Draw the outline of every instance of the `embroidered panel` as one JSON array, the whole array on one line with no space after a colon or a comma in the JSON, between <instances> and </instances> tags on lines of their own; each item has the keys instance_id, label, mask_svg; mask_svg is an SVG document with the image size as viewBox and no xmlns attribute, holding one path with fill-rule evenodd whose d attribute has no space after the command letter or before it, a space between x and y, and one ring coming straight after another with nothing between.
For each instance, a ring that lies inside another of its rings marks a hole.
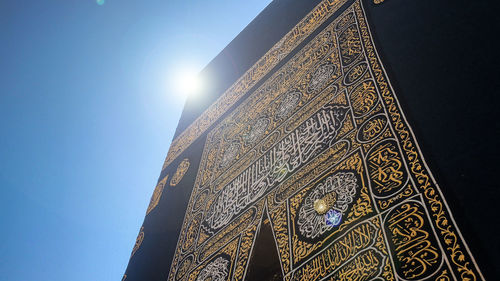
<instances>
[{"instance_id":1,"label":"embroidered panel","mask_svg":"<svg viewBox=\"0 0 500 281\"><path fill-rule=\"evenodd\" d=\"M224 119L219 122L208 134L200 166L174 256L168 280L243 280L250 262L257 233L264 219L270 221L280 259L282 274L285 280L478 280L483 279L422 156L403 114L375 49L361 4L358 0L322 30Z\"/></svg>"}]
</instances>

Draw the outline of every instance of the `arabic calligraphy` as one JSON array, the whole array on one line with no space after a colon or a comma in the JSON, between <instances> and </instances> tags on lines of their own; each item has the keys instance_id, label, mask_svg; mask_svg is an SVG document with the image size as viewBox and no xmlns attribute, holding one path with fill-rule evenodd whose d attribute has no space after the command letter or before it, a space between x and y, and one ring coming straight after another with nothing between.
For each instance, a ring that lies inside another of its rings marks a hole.
<instances>
[{"instance_id":1,"label":"arabic calligraphy","mask_svg":"<svg viewBox=\"0 0 500 281\"><path fill-rule=\"evenodd\" d=\"M327 248L314 258L297 270L293 276L293 280L319 280L331 273L340 266L363 250L375 243L375 238L376 230L374 226L369 223L364 223L349 231L340 238L334 244Z\"/></svg>"},{"instance_id":2,"label":"arabic calligraphy","mask_svg":"<svg viewBox=\"0 0 500 281\"><path fill-rule=\"evenodd\" d=\"M409 202L398 206L389 213L386 225L390 232L390 237L393 243L396 258L402 265L396 269L399 275L408 280L414 280L423 278L431 275L440 268L441 255L438 249L436 241L432 234L427 231L428 225L422 206L415 202Z\"/></svg>"},{"instance_id":3,"label":"arabic calligraphy","mask_svg":"<svg viewBox=\"0 0 500 281\"><path fill-rule=\"evenodd\" d=\"M305 199L303 204L299 211L298 224L300 233L307 238L314 238L324 233L332 228L333 226L327 224L325 220L325 216L317 211L314 206L316 201L326 197L330 194L335 194L335 201L331 206L327 206L327 209L333 208L341 212L347 211L348 206L353 202L357 189L359 189L357 178L353 172L338 172L333 175L326 178L323 182L319 183Z\"/></svg>"},{"instance_id":4,"label":"arabic calligraphy","mask_svg":"<svg viewBox=\"0 0 500 281\"><path fill-rule=\"evenodd\" d=\"M407 173L403 165L403 161L400 155L395 141L391 140L386 140L373 147L367 158L368 168L373 185L373 191L376 196L381 196L383 197L399 191L407 181Z\"/></svg>"},{"instance_id":5,"label":"arabic calligraphy","mask_svg":"<svg viewBox=\"0 0 500 281\"><path fill-rule=\"evenodd\" d=\"M196 280L197 281L225 281L228 274L228 268L229 262L228 260L223 258L224 257L218 257L218 258L208 264L201 272L198 276Z\"/></svg>"},{"instance_id":6,"label":"arabic calligraphy","mask_svg":"<svg viewBox=\"0 0 500 281\"><path fill-rule=\"evenodd\" d=\"M211 229L217 229L227 224L236 214L260 198L268 191L284 179L286 175L292 172L330 145L344 121L348 108L341 106L327 104L313 116L307 120L293 132L271 148L268 152L261 157L220 191L213 203L208 210L205 222Z\"/></svg>"},{"instance_id":7,"label":"arabic calligraphy","mask_svg":"<svg viewBox=\"0 0 500 281\"><path fill-rule=\"evenodd\" d=\"M170 186L176 186L181 180L182 179L189 168L190 164L189 159L186 158L182 160L173 176L170 182Z\"/></svg>"},{"instance_id":8,"label":"arabic calligraphy","mask_svg":"<svg viewBox=\"0 0 500 281\"><path fill-rule=\"evenodd\" d=\"M146 214L147 216L158 204L160 199L164 188L168 179L168 175L167 175L157 184L155 188L149 203Z\"/></svg>"}]
</instances>

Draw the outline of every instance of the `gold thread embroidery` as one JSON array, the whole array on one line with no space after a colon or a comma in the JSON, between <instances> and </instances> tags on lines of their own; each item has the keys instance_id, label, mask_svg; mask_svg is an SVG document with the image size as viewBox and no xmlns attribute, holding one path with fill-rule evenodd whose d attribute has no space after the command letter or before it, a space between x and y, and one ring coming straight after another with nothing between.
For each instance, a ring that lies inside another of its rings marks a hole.
<instances>
[{"instance_id":1,"label":"gold thread embroidery","mask_svg":"<svg viewBox=\"0 0 500 281\"><path fill-rule=\"evenodd\" d=\"M166 183L169 176L167 175L157 184L151 197L149 206L148 206L146 214L147 216L158 204L160 199L164 188Z\"/></svg>"},{"instance_id":2,"label":"gold thread embroidery","mask_svg":"<svg viewBox=\"0 0 500 281\"><path fill-rule=\"evenodd\" d=\"M145 235L144 234L144 227L141 227L140 231L137 237L130 257L132 258L132 257L137 251L140 247L143 241Z\"/></svg>"},{"instance_id":3,"label":"gold thread embroidery","mask_svg":"<svg viewBox=\"0 0 500 281\"><path fill-rule=\"evenodd\" d=\"M189 168L190 164L189 159L186 158L182 160L177 169L170 182L170 186L176 186L182 179Z\"/></svg>"}]
</instances>

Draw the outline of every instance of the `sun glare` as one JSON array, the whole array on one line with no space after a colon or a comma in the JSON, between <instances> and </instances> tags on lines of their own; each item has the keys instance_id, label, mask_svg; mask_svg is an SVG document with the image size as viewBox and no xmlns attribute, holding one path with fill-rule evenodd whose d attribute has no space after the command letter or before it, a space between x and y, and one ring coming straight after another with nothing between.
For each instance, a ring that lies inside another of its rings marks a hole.
<instances>
[{"instance_id":1,"label":"sun glare","mask_svg":"<svg viewBox=\"0 0 500 281\"><path fill-rule=\"evenodd\" d=\"M184 98L191 97L198 95L201 90L203 86L203 81L199 76L197 71L193 69L185 69L178 72L173 82L175 87L176 92Z\"/></svg>"}]
</instances>

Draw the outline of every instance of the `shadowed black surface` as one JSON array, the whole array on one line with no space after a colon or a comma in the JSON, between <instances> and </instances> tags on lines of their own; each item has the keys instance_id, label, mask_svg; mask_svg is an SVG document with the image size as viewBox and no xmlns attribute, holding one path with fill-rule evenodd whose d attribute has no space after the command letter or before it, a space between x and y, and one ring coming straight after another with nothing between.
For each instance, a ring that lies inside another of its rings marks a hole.
<instances>
[{"instance_id":1,"label":"shadowed black surface","mask_svg":"<svg viewBox=\"0 0 500 281\"><path fill-rule=\"evenodd\" d=\"M257 236L251 257L249 261L249 266L246 275L245 280L250 281L256 280L271 281L282 280L283 278L278 254L269 220L266 220L261 226L260 230Z\"/></svg>"}]
</instances>

